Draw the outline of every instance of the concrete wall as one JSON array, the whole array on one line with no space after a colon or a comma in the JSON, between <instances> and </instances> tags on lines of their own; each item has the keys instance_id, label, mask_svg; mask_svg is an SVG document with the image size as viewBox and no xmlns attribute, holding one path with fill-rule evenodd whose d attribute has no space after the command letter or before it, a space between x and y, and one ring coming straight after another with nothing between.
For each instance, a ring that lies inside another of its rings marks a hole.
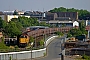
<instances>
[{"instance_id":1,"label":"concrete wall","mask_svg":"<svg viewBox=\"0 0 90 60\"><path fill-rule=\"evenodd\" d=\"M48 45L52 40L53 42L54 37L55 38L59 36L54 36L48 39L47 40L45 46L49 46Z\"/></svg>"},{"instance_id":2,"label":"concrete wall","mask_svg":"<svg viewBox=\"0 0 90 60\"><path fill-rule=\"evenodd\" d=\"M40 57L44 56L44 53L46 53L46 48L38 50L33 50L31 55L31 51L26 51L18 52L14 52L4 53L0 53L0 60L9 60L11 56L12 60L13 60L17 59L16 60L26 59L30 59L32 54L32 58ZM59 37L57 36L51 36L50 38L46 40L46 42L45 46L47 46L55 37Z\"/></svg>"}]
</instances>

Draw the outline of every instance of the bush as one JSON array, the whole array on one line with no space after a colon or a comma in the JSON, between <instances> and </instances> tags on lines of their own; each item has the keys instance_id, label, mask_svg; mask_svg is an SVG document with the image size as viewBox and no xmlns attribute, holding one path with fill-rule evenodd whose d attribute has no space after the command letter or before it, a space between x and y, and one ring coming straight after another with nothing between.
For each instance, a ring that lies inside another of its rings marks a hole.
<instances>
[{"instance_id":1,"label":"bush","mask_svg":"<svg viewBox=\"0 0 90 60\"><path fill-rule=\"evenodd\" d=\"M86 55L83 55L82 58L88 60L90 59L90 57Z\"/></svg>"},{"instance_id":2,"label":"bush","mask_svg":"<svg viewBox=\"0 0 90 60\"><path fill-rule=\"evenodd\" d=\"M19 46L15 45L15 49L18 49L18 47Z\"/></svg>"},{"instance_id":3,"label":"bush","mask_svg":"<svg viewBox=\"0 0 90 60\"><path fill-rule=\"evenodd\" d=\"M60 36L64 35L62 34L64 33L58 31L54 33L58 35Z\"/></svg>"},{"instance_id":4,"label":"bush","mask_svg":"<svg viewBox=\"0 0 90 60\"><path fill-rule=\"evenodd\" d=\"M39 42L41 47L42 46L44 45L44 40L40 40Z\"/></svg>"},{"instance_id":5,"label":"bush","mask_svg":"<svg viewBox=\"0 0 90 60\"><path fill-rule=\"evenodd\" d=\"M46 53L43 53L44 56L46 56Z\"/></svg>"}]
</instances>

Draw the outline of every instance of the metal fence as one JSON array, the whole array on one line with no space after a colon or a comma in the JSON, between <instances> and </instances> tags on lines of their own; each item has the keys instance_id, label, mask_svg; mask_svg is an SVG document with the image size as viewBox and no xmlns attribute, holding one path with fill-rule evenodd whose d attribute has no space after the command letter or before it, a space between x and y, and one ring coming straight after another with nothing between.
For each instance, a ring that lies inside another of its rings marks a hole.
<instances>
[{"instance_id":1,"label":"metal fence","mask_svg":"<svg viewBox=\"0 0 90 60\"><path fill-rule=\"evenodd\" d=\"M10 60L10 59L13 59L13 60L28 59L31 58L31 55L32 55L32 58L41 57L41 56L44 56L44 54L46 52L46 48L43 49L40 49L40 50L33 50L32 52L31 51L22 51L22 52L10 52L10 53L0 53L0 60ZM31 54L32 53L32 54Z\"/></svg>"}]
</instances>

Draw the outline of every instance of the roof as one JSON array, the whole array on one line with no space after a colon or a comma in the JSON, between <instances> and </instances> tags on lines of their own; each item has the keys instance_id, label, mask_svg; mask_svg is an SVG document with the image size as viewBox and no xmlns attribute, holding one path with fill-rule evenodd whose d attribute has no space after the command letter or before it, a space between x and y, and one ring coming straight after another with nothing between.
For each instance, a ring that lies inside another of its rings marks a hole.
<instances>
[{"instance_id":1,"label":"roof","mask_svg":"<svg viewBox=\"0 0 90 60\"><path fill-rule=\"evenodd\" d=\"M30 28L48 28L50 27L40 26L29 26L31 27L27 27L27 29Z\"/></svg>"},{"instance_id":2,"label":"roof","mask_svg":"<svg viewBox=\"0 0 90 60\"><path fill-rule=\"evenodd\" d=\"M36 28L41 27L47 28L44 26L30 26L30 28L38 27Z\"/></svg>"},{"instance_id":3,"label":"roof","mask_svg":"<svg viewBox=\"0 0 90 60\"><path fill-rule=\"evenodd\" d=\"M49 23L72 23L76 21L64 21L52 20L53 21L49 21Z\"/></svg>"},{"instance_id":4,"label":"roof","mask_svg":"<svg viewBox=\"0 0 90 60\"><path fill-rule=\"evenodd\" d=\"M4 15L4 13L0 11L0 15Z\"/></svg>"}]
</instances>

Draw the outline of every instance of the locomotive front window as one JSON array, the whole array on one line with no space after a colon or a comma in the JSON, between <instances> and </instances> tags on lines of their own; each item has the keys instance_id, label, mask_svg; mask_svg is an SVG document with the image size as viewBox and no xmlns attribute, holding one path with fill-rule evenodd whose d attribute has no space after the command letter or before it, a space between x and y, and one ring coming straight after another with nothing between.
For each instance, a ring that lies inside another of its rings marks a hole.
<instances>
[{"instance_id":1,"label":"locomotive front window","mask_svg":"<svg viewBox=\"0 0 90 60\"><path fill-rule=\"evenodd\" d=\"M20 36L20 38L27 38L27 36L23 35L25 36L21 35L23 36Z\"/></svg>"}]
</instances>

